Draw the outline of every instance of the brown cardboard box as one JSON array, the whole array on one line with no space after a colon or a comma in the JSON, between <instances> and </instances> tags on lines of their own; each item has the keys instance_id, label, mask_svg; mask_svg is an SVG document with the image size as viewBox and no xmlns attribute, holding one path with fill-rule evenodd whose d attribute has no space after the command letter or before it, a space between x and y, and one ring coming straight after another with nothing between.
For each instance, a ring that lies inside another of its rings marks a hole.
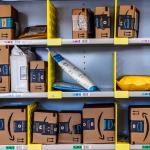
<instances>
[{"instance_id":1,"label":"brown cardboard box","mask_svg":"<svg viewBox=\"0 0 150 150\"><path fill-rule=\"evenodd\" d=\"M0 108L0 145L23 145L27 144L27 131L26 133L27 127L27 112L26 108Z\"/></svg>"},{"instance_id":2,"label":"brown cardboard box","mask_svg":"<svg viewBox=\"0 0 150 150\"><path fill-rule=\"evenodd\" d=\"M10 70L9 72L10 68L10 51L8 46L0 46L0 92L4 93L5 92L9 92L10 90Z\"/></svg>"},{"instance_id":3,"label":"brown cardboard box","mask_svg":"<svg viewBox=\"0 0 150 150\"><path fill-rule=\"evenodd\" d=\"M133 144L150 144L150 131L149 133L150 125L150 106L131 106L130 109L130 126L129 124L130 128L130 143Z\"/></svg>"},{"instance_id":4,"label":"brown cardboard box","mask_svg":"<svg viewBox=\"0 0 150 150\"><path fill-rule=\"evenodd\" d=\"M81 143L82 137L81 120L81 112L65 111L64 112L60 112L59 115L59 128L58 143L67 144L76 144Z\"/></svg>"},{"instance_id":5,"label":"brown cardboard box","mask_svg":"<svg viewBox=\"0 0 150 150\"><path fill-rule=\"evenodd\" d=\"M114 125L115 121L115 109L113 103L112 105L106 104L108 105L103 105L93 104L91 105L85 105L83 111L83 143L88 144L110 144L114 143L115 137L115 129Z\"/></svg>"},{"instance_id":6,"label":"brown cardboard box","mask_svg":"<svg viewBox=\"0 0 150 150\"><path fill-rule=\"evenodd\" d=\"M75 8L77 9L73 9L72 12L72 37L73 39L84 38L90 38L94 37L94 17L93 13L90 9L84 8L78 9L80 8Z\"/></svg>"},{"instance_id":7,"label":"brown cardboard box","mask_svg":"<svg viewBox=\"0 0 150 150\"><path fill-rule=\"evenodd\" d=\"M135 6L131 5L121 5L119 9L119 13L118 26L118 37L127 37L131 38L138 37L139 27L139 16L140 14L138 10Z\"/></svg>"},{"instance_id":8,"label":"brown cardboard box","mask_svg":"<svg viewBox=\"0 0 150 150\"><path fill-rule=\"evenodd\" d=\"M58 117L57 112L34 112L34 115L33 130L32 143L37 144L46 144L44 145L51 144L56 144L57 138L57 123Z\"/></svg>"},{"instance_id":9,"label":"brown cardboard box","mask_svg":"<svg viewBox=\"0 0 150 150\"><path fill-rule=\"evenodd\" d=\"M11 17L17 20L17 18L18 18L16 9L14 8L10 5L0 5L0 18L4 18Z\"/></svg>"},{"instance_id":10,"label":"brown cardboard box","mask_svg":"<svg viewBox=\"0 0 150 150\"><path fill-rule=\"evenodd\" d=\"M47 62L41 61L31 61L30 64L30 91L33 92L46 92L47 88L47 83L46 85L47 78L46 80L47 76Z\"/></svg>"},{"instance_id":11,"label":"brown cardboard box","mask_svg":"<svg viewBox=\"0 0 150 150\"><path fill-rule=\"evenodd\" d=\"M108 7L96 7L95 14L95 21L96 25L95 23L96 38L108 38L112 37L112 30L111 32L112 27L110 26L112 26L112 22L110 21L112 21L111 16L112 18L111 13L111 9Z\"/></svg>"},{"instance_id":12,"label":"brown cardboard box","mask_svg":"<svg viewBox=\"0 0 150 150\"><path fill-rule=\"evenodd\" d=\"M13 29L0 29L0 40L13 40L15 37L15 30Z\"/></svg>"}]
</instances>

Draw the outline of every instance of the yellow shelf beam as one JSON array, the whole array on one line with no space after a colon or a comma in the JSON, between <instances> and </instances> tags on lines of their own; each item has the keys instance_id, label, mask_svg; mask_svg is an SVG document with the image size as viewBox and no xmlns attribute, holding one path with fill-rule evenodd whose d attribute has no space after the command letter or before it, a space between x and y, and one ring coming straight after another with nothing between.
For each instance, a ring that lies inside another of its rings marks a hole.
<instances>
[{"instance_id":1,"label":"yellow shelf beam","mask_svg":"<svg viewBox=\"0 0 150 150\"><path fill-rule=\"evenodd\" d=\"M118 0L114 0L114 8L115 12L114 16L115 14L114 19L114 45L128 45L129 41L128 38L118 38L117 35L117 28L118 24L117 26L118 11Z\"/></svg>"},{"instance_id":2,"label":"yellow shelf beam","mask_svg":"<svg viewBox=\"0 0 150 150\"><path fill-rule=\"evenodd\" d=\"M115 103L115 144L119 143L118 142L118 105L119 104Z\"/></svg>"},{"instance_id":3,"label":"yellow shelf beam","mask_svg":"<svg viewBox=\"0 0 150 150\"><path fill-rule=\"evenodd\" d=\"M32 128L32 116L33 112L37 109L37 105L38 104L34 103L27 106L27 123L28 121L27 126L27 144L29 144L30 146L31 142L31 139L32 135L31 137L32 131L31 132Z\"/></svg>"},{"instance_id":4,"label":"yellow shelf beam","mask_svg":"<svg viewBox=\"0 0 150 150\"><path fill-rule=\"evenodd\" d=\"M55 64L50 51L49 53L48 51L48 85L47 83L48 87L48 99L61 99L63 95L62 96L62 91L54 91L52 90L52 86L55 80Z\"/></svg>"},{"instance_id":5,"label":"yellow shelf beam","mask_svg":"<svg viewBox=\"0 0 150 150\"><path fill-rule=\"evenodd\" d=\"M114 79L114 98L119 98L117 99L122 98L129 98L129 92L127 91L118 91L117 88L117 81L116 83L117 79L117 52L115 51L113 55L113 62L114 66L113 64L114 70L113 69L114 76L113 74L114 78L113 81Z\"/></svg>"}]
</instances>

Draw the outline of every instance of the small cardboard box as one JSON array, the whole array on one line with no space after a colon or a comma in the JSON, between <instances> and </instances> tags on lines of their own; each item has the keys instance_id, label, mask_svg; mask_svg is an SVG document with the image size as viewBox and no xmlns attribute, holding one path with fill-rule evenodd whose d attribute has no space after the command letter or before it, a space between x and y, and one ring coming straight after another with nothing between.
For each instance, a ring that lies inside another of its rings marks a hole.
<instances>
[{"instance_id":1,"label":"small cardboard box","mask_svg":"<svg viewBox=\"0 0 150 150\"><path fill-rule=\"evenodd\" d=\"M111 9L108 7L96 7L95 14L95 24L96 38L111 38L112 36L112 22Z\"/></svg>"},{"instance_id":2,"label":"small cardboard box","mask_svg":"<svg viewBox=\"0 0 150 150\"><path fill-rule=\"evenodd\" d=\"M10 50L8 46L0 46L0 92L4 93L5 92L9 92L10 90Z\"/></svg>"},{"instance_id":3,"label":"small cardboard box","mask_svg":"<svg viewBox=\"0 0 150 150\"><path fill-rule=\"evenodd\" d=\"M59 113L59 128L58 143L63 144L78 144L82 142L82 132L81 121L82 123L81 119L82 120L81 112L65 111Z\"/></svg>"},{"instance_id":4,"label":"small cardboard box","mask_svg":"<svg viewBox=\"0 0 150 150\"><path fill-rule=\"evenodd\" d=\"M58 132L57 127L58 129L57 125L58 117L57 112L48 112L44 111L46 112L34 112L33 127L32 139L32 143L37 144L46 144L44 145L51 144L56 144L57 140L57 130Z\"/></svg>"},{"instance_id":5,"label":"small cardboard box","mask_svg":"<svg viewBox=\"0 0 150 150\"><path fill-rule=\"evenodd\" d=\"M27 143L27 112L26 108L11 108L7 107L5 108L0 108L0 141L0 145L26 145Z\"/></svg>"},{"instance_id":6,"label":"small cardboard box","mask_svg":"<svg viewBox=\"0 0 150 150\"><path fill-rule=\"evenodd\" d=\"M130 123L129 127L130 133L130 143L133 144L150 144L150 131L149 133L150 125L150 106L130 106Z\"/></svg>"},{"instance_id":7,"label":"small cardboard box","mask_svg":"<svg viewBox=\"0 0 150 150\"><path fill-rule=\"evenodd\" d=\"M0 40L13 40L15 37L15 30L13 29L0 29Z\"/></svg>"},{"instance_id":8,"label":"small cardboard box","mask_svg":"<svg viewBox=\"0 0 150 150\"><path fill-rule=\"evenodd\" d=\"M84 38L90 38L94 37L94 15L92 11L90 9L84 8L78 9L80 8L75 8L77 9L73 9L72 12L72 37L73 39Z\"/></svg>"},{"instance_id":9,"label":"small cardboard box","mask_svg":"<svg viewBox=\"0 0 150 150\"><path fill-rule=\"evenodd\" d=\"M18 14L16 9L10 5L0 5L0 12L1 10L0 14L0 18L6 18L11 17L17 20L18 18Z\"/></svg>"},{"instance_id":10,"label":"small cardboard box","mask_svg":"<svg viewBox=\"0 0 150 150\"><path fill-rule=\"evenodd\" d=\"M115 113L115 109L113 103L112 105L106 104L108 105L96 104L91 104L93 105L87 104L89 105L85 105L83 111L83 143L86 144L113 144L115 140Z\"/></svg>"},{"instance_id":11,"label":"small cardboard box","mask_svg":"<svg viewBox=\"0 0 150 150\"><path fill-rule=\"evenodd\" d=\"M131 5L121 5L119 9L119 13L118 26L118 37L125 37L134 38L138 37L139 27L139 19L140 15L139 11L135 6Z\"/></svg>"},{"instance_id":12,"label":"small cardboard box","mask_svg":"<svg viewBox=\"0 0 150 150\"><path fill-rule=\"evenodd\" d=\"M47 62L41 61L31 61L30 64L30 91L33 92L46 92L47 88L47 83L46 85L47 77Z\"/></svg>"}]
</instances>

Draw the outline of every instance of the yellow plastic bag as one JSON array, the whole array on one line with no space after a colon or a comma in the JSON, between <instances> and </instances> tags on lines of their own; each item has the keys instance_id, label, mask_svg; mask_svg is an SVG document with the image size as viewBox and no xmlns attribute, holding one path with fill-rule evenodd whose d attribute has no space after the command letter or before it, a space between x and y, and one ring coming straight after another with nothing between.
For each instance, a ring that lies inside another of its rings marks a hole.
<instances>
[{"instance_id":1,"label":"yellow plastic bag","mask_svg":"<svg viewBox=\"0 0 150 150\"><path fill-rule=\"evenodd\" d=\"M145 91L150 90L150 76L126 76L122 77L118 82L117 80L117 85L119 86L121 90L128 91Z\"/></svg>"}]
</instances>

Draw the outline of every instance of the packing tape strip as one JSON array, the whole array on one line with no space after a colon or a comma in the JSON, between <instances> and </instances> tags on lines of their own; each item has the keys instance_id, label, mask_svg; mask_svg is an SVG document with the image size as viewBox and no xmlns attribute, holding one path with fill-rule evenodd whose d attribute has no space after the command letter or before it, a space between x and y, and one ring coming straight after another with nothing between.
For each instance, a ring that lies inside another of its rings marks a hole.
<instances>
[{"instance_id":1,"label":"packing tape strip","mask_svg":"<svg viewBox=\"0 0 150 150\"><path fill-rule=\"evenodd\" d=\"M127 91L115 91L114 93L114 97L117 98L129 98L129 92Z\"/></svg>"},{"instance_id":2,"label":"packing tape strip","mask_svg":"<svg viewBox=\"0 0 150 150\"><path fill-rule=\"evenodd\" d=\"M62 95L63 97L62 92L63 91L50 91L52 92L48 92L48 99L62 99Z\"/></svg>"},{"instance_id":3,"label":"packing tape strip","mask_svg":"<svg viewBox=\"0 0 150 150\"><path fill-rule=\"evenodd\" d=\"M61 46L62 44L62 39L60 38L50 38L52 39L48 38L47 41L47 45L50 46Z\"/></svg>"},{"instance_id":4,"label":"packing tape strip","mask_svg":"<svg viewBox=\"0 0 150 150\"><path fill-rule=\"evenodd\" d=\"M128 38L114 38L114 45L128 45L129 43L129 42Z\"/></svg>"},{"instance_id":5,"label":"packing tape strip","mask_svg":"<svg viewBox=\"0 0 150 150\"><path fill-rule=\"evenodd\" d=\"M121 143L116 143L115 148L115 150L130 150L130 144L128 143L123 143L119 142Z\"/></svg>"},{"instance_id":6,"label":"packing tape strip","mask_svg":"<svg viewBox=\"0 0 150 150\"><path fill-rule=\"evenodd\" d=\"M42 145L40 144L29 144L28 146L28 150L42 150Z\"/></svg>"}]
</instances>

